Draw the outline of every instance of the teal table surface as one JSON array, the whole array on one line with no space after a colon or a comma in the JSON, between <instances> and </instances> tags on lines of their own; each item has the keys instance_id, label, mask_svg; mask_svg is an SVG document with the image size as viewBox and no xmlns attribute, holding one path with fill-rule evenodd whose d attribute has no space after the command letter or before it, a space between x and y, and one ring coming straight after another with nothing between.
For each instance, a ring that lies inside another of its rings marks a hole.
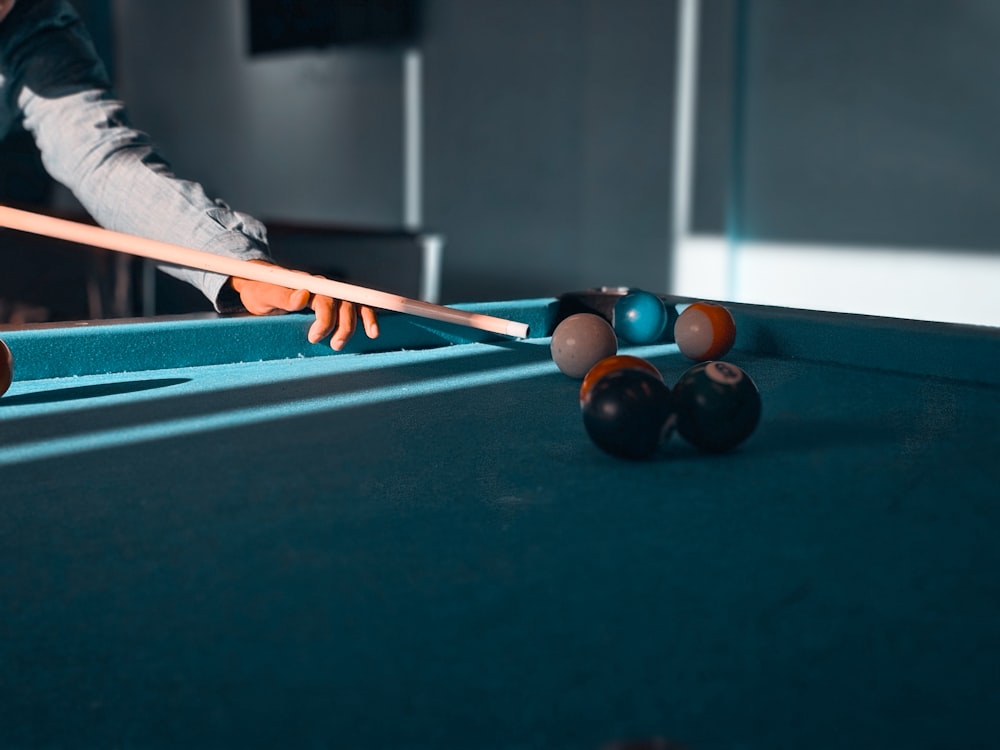
<instances>
[{"instance_id":1,"label":"teal table surface","mask_svg":"<svg viewBox=\"0 0 1000 750\"><path fill-rule=\"evenodd\" d=\"M305 342L306 316L137 322L0 332L16 357L15 382L0 403L0 747L603 748L627 738L664 738L690 750L806 748L994 748L1000 739L1000 334L998 330L736 305L737 348L725 358L749 371L763 394L763 421L748 442L725 456L701 455L677 439L648 463L616 460L593 447L582 428L576 382L557 372L546 338L565 304L548 298L471 307L529 323L534 338L515 341L398 315L384 314L378 341L356 336L343 354ZM650 358L671 385L690 364L669 341L621 350Z\"/></svg>"}]
</instances>

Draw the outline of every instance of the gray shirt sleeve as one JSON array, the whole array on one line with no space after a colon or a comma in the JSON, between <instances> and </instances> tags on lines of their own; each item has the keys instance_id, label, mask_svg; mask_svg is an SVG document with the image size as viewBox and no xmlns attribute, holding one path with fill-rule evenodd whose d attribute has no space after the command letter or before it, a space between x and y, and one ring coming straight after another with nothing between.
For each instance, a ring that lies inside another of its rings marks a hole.
<instances>
[{"instance_id":1,"label":"gray shirt sleeve","mask_svg":"<svg viewBox=\"0 0 1000 750\"><path fill-rule=\"evenodd\" d=\"M69 188L95 221L110 229L242 259L267 259L266 229L258 221L208 196L200 184L178 178L155 150L148 136L129 125L125 106L113 95L107 74L79 17L65 0L21 0L0 27L0 127L8 127L19 120L34 137L48 173ZM185 268L167 267L163 270L196 286L222 311L239 309L238 298L226 292L224 276Z\"/></svg>"}]
</instances>

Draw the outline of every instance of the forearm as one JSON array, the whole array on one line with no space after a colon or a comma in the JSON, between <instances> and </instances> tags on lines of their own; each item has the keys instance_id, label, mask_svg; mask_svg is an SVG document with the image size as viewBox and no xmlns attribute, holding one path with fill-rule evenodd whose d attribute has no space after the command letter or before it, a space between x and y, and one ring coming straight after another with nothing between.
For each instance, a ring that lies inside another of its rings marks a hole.
<instances>
[{"instance_id":1,"label":"forearm","mask_svg":"<svg viewBox=\"0 0 1000 750\"><path fill-rule=\"evenodd\" d=\"M78 18L67 4L53 0L35 0L35 4L18 5L4 25L16 23L16 27L5 28L2 71L11 102L23 115L24 126L33 134L48 172L69 188L97 222L111 229L245 259L267 258L265 229L259 222L210 198L199 184L177 178L154 150L147 136L129 126L123 104L112 96L105 72ZM196 285L214 302L225 279L212 274L182 269L164 269Z\"/></svg>"},{"instance_id":2,"label":"forearm","mask_svg":"<svg viewBox=\"0 0 1000 750\"><path fill-rule=\"evenodd\" d=\"M107 98L106 92L81 92L53 102L40 97L24 103L24 111L32 113L26 124L35 134L47 169L53 177L69 187L84 207L98 223L110 229L243 259L267 259L265 229L258 221L210 198L199 184L177 178L153 149L146 136L122 124L124 116L120 103ZM165 271L194 285L218 306L218 293L225 280L218 275L190 269L164 267ZM60 124L67 118L44 111L50 107L64 107L76 113L70 130ZM72 147L77 138L89 138L88 148ZM60 125L47 128L46 120ZM100 122L114 124L102 128Z\"/></svg>"}]
</instances>

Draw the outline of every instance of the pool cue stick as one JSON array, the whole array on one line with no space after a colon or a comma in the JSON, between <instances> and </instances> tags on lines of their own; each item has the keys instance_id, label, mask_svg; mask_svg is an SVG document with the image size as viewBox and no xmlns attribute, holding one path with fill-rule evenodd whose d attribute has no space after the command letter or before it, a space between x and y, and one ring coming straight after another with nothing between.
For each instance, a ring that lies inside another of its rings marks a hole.
<instances>
[{"instance_id":1,"label":"pool cue stick","mask_svg":"<svg viewBox=\"0 0 1000 750\"><path fill-rule=\"evenodd\" d=\"M487 315L469 312L351 284L323 278L277 266L260 264L114 231L91 225L0 205L0 226L20 231L141 257L168 264L194 268L233 277L249 279L296 290L305 289L312 293L367 306L460 325L515 338L527 338L528 324Z\"/></svg>"}]
</instances>

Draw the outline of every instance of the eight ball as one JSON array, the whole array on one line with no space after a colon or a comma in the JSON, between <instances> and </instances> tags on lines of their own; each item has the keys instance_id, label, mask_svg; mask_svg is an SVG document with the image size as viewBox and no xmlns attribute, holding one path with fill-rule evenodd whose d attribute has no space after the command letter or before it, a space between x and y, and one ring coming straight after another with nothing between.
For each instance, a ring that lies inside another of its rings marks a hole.
<instances>
[{"instance_id":1,"label":"eight ball","mask_svg":"<svg viewBox=\"0 0 1000 750\"><path fill-rule=\"evenodd\" d=\"M757 387L748 374L736 365L719 361L699 363L686 371L674 386L673 393L677 418L676 427L679 434L697 448L709 452L724 452L736 447L752 434L759 421L761 413L761 398Z\"/></svg>"}]
</instances>

